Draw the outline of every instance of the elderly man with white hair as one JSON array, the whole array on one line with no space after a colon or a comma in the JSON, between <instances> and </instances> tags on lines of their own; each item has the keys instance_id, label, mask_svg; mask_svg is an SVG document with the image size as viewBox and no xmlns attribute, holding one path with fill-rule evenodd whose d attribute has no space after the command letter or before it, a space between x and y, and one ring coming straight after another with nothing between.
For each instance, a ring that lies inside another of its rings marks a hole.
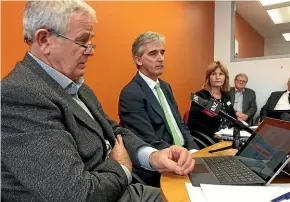
<instances>
[{"instance_id":1,"label":"elderly man with white hair","mask_svg":"<svg viewBox=\"0 0 290 202\"><path fill-rule=\"evenodd\" d=\"M255 114L257 110L256 98L256 94L254 90L251 89L246 87L246 85L248 81L248 77L245 73L240 73L235 76L235 78L234 82L235 86L231 88L230 92L231 96L231 100L234 106L236 116L239 120L244 121L250 123Z\"/></svg>"},{"instance_id":2,"label":"elderly man with white hair","mask_svg":"<svg viewBox=\"0 0 290 202\"><path fill-rule=\"evenodd\" d=\"M2 80L1 85L1 144L1 201L23 201L38 202L42 201L89 202L161 201L160 189L138 184L131 184L132 162L135 167L143 167L158 172L170 171L184 176L193 170L194 162L189 151L179 146L174 146L158 151L147 144L127 129L122 128L105 114L100 103L94 93L84 82L83 76L85 71L88 59L93 56L95 45L91 44L91 40L94 36L94 25L96 21L95 11L82 0L63 0L59 1L27 1L23 15L24 39L30 47L23 60L17 64L10 74Z\"/></svg>"}]
</instances>

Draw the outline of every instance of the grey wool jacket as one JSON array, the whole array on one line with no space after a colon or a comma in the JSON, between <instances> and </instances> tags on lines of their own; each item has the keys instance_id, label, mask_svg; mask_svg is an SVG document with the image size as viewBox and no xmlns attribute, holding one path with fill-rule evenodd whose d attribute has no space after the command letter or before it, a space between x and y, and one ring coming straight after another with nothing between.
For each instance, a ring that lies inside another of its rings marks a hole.
<instances>
[{"instance_id":1,"label":"grey wool jacket","mask_svg":"<svg viewBox=\"0 0 290 202\"><path fill-rule=\"evenodd\" d=\"M123 193L128 185L128 181L125 172L117 162L106 158L106 147L105 138L114 147L115 134L121 134L131 159L135 166L140 166L137 157L137 150L146 144L140 139L128 130L120 127L117 123L109 119L103 110L99 101L90 88L84 84L80 87L78 95L93 115L94 119L89 116L56 81L51 78L30 55L26 54L23 61L17 63L12 72L2 80L1 97L1 113L2 117L1 130L1 179L1 201L41 201L54 202L58 201L73 202L91 201L106 202L117 201Z\"/></svg>"}]
</instances>

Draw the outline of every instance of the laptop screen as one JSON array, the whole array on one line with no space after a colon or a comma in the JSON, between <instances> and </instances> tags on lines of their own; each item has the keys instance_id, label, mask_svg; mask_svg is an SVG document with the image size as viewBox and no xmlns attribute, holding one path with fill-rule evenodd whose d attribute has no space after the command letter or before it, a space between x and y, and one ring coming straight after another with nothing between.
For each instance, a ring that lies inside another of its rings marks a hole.
<instances>
[{"instance_id":1,"label":"laptop screen","mask_svg":"<svg viewBox=\"0 0 290 202\"><path fill-rule=\"evenodd\" d=\"M256 131L258 135L252 135L246 143L237 154L238 158L246 165L266 181L270 180L271 178L281 166L284 162L290 153L290 122L286 122L275 120L268 119L261 124ZM273 122L281 124L270 124ZM281 125L285 127L280 127Z\"/></svg>"}]
</instances>

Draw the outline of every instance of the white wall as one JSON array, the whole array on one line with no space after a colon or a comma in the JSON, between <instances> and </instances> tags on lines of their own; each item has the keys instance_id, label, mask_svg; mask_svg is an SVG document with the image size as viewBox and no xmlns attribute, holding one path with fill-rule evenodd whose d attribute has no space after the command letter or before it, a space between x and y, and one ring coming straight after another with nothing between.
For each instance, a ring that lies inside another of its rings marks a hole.
<instances>
[{"instance_id":1,"label":"white wall","mask_svg":"<svg viewBox=\"0 0 290 202\"><path fill-rule=\"evenodd\" d=\"M215 1L215 17L214 52L214 56L215 60L219 60L224 62L228 66L230 74L231 81L230 81L233 86L233 79L235 75L241 72L246 73L249 77L249 81L247 86L255 90L256 91L258 108L258 113L260 113L260 109L265 103L269 96L271 92L286 89L286 83L290 76L290 58L275 59L271 59L255 60L247 61L231 62L231 54L230 56L231 50L231 1Z\"/></svg>"},{"instance_id":2,"label":"white wall","mask_svg":"<svg viewBox=\"0 0 290 202\"><path fill-rule=\"evenodd\" d=\"M264 47L264 55L266 56L279 55L290 54L290 42L285 41L284 37L281 35L282 36L278 37L265 38Z\"/></svg>"}]
</instances>

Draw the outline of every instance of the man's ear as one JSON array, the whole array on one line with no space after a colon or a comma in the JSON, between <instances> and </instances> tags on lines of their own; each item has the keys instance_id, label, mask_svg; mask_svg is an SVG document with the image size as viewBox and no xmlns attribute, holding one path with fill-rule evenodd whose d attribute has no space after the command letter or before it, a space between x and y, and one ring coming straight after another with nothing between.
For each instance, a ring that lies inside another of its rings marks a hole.
<instances>
[{"instance_id":1,"label":"man's ear","mask_svg":"<svg viewBox=\"0 0 290 202\"><path fill-rule=\"evenodd\" d=\"M141 57L139 56L134 56L134 60L135 62L138 66L142 66L142 64Z\"/></svg>"},{"instance_id":2,"label":"man's ear","mask_svg":"<svg viewBox=\"0 0 290 202\"><path fill-rule=\"evenodd\" d=\"M51 38L50 40L51 33L49 32L45 29L40 29L36 31L34 35L34 40L35 42L43 53L45 55L49 55L50 51L50 49L51 45L50 47Z\"/></svg>"}]
</instances>

